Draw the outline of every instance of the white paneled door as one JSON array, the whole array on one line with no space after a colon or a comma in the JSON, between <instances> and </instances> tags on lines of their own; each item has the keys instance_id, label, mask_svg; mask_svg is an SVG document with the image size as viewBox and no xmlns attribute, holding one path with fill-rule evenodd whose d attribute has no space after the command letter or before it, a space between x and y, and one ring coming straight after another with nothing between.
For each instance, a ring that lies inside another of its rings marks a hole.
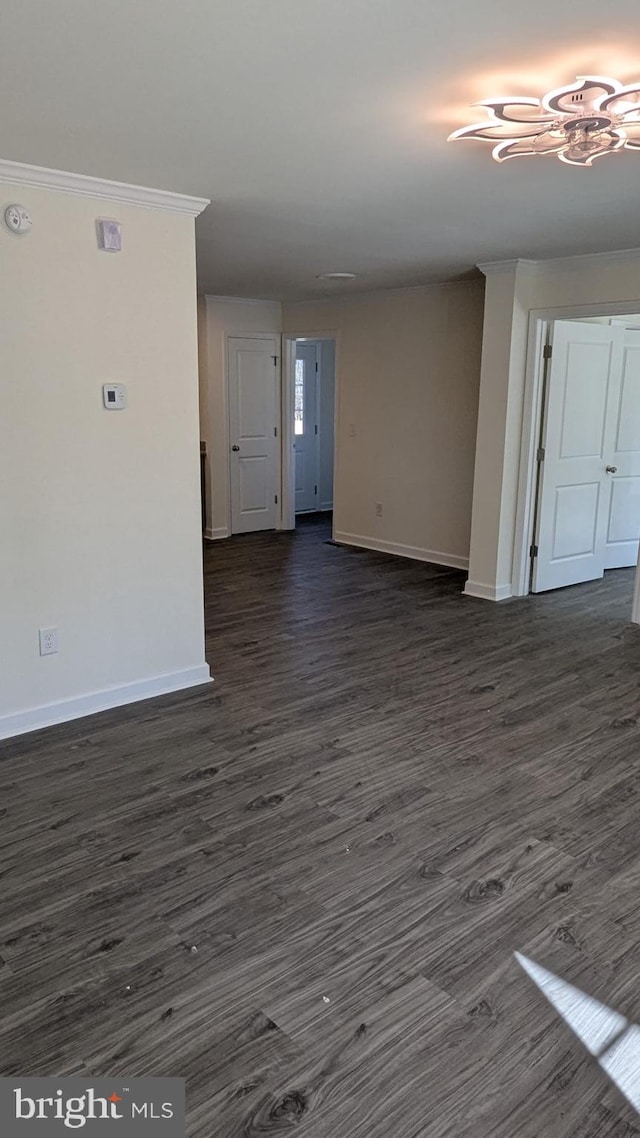
<instances>
[{"instance_id":1,"label":"white paneled door","mask_svg":"<svg viewBox=\"0 0 640 1138\"><path fill-rule=\"evenodd\" d=\"M279 374L280 353L278 337L229 337L228 345L231 520L233 534L272 529L276 526L279 441Z\"/></svg>"},{"instance_id":2,"label":"white paneled door","mask_svg":"<svg viewBox=\"0 0 640 1138\"><path fill-rule=\"evenodd\" d=\"M637 564L640 532L640 329L623 329L622 361L618 387L613 390L613 411L606 422L609 435L606 444L610 464L616 468L611 477L611 495L605 552L605 569L630 566Z\"/></svg>"},{"instance_id":3,"label":"white paneled door","mask_svg":"<svg viewBox=\"0 0 640 1138\"><path fill-rule=\"evenodd\" d=\"M606 568L636 565L640 532L640 332L607 325L562 321L554 324L553 351L546 392L543 437L544 458L541 465L536 542L538 549L534 562L533 591L538 592L602 577Z\"/></svg>"},{"instance_id":4,"label":"white paneled door","mask_svg":"<svg viewBox=\"0 0 640 1138\"><path fill-rule=\"evenodd\" d=\"M295 512L317 510L319 503L319 463L318 386L319 346L317 342L298 341L296 345L296 356L294 386L294 440L295 462Z\"/></svg>"}]
</instances>

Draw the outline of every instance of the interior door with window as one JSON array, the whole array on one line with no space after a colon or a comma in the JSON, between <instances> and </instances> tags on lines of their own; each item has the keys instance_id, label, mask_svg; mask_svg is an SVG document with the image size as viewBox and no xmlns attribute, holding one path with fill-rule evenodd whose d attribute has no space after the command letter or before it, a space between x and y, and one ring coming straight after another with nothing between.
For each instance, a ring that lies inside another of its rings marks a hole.
<instances>
[{"instance_id":1,"label":"interior door with window","mask_svg":"<svg viewBox=\"0 0 640 1138\"><path fill-rule=\"evenodd\" d=\"M294 385L294 439L295 461L295 513L318 510L319 458L318 407L318 343L299 341L296 345L296 355Z\"/></svg>"},{"instance_id":2,"label":"interior door with window","mask_svg":"<svg viewBox=\"0 0 640 1138\"><path fill-rule=\"evenodd\" d=\"M552 361L546 381L543 450L538 489L538 511L532 588L534 593L603 577L605 569L636 564L640 527L640 332L608 325L561 321L554 324Z\"/></svg>"},{"instance_id":3,"label":"interior door with window","mask_svg":"<svg viewBox=\"0 0 640 1138\"><path fill-rule=\"evenodd\" d=\"M237 534L272 529L276 526L279 440L278 435L279 403L279 346L277 337L229 337L228 344L231 521L231 532Z\"/></svg>"}]
</instances>

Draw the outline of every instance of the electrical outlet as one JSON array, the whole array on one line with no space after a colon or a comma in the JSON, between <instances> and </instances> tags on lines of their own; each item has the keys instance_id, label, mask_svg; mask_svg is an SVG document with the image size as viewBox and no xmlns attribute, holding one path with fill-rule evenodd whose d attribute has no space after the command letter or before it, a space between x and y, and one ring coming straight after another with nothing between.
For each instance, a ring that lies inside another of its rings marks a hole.
<instances>
[{"instance_id":1,"label":"electrical outlet","mask_svg":"<svg viewBox=\"0 0 640 1138\"><path fill-rule=\"evenodd\" d=\"M381 518L383 515L383 507L381 502L377 502L375 505L375 511L376 517Z\"/></svg>"},{"instance_id":2,"label":"electrical outlet","mask_svg":"<svg viewBox=\"0 0 640 1138\"><path fill-rule=\"evenodd\" d=\"M58 629L54 627L52 628L43 628L39 630L39 640L40 656L58 653Z\"/></svg>"}]
</instances>

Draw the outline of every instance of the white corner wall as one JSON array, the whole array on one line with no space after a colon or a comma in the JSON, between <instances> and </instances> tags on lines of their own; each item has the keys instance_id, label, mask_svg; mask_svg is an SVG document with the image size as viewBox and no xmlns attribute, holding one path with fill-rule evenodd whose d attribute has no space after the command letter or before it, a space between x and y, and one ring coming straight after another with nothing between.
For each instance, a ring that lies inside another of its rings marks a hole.
<instances>
[{"instance_id":1,"label":"white corner wall","mask_svg":"<svg viewBox=\"0 0 640 1138\"><path fill-rule=\"evenodd\" d=\"M338 406L335 443L337 454L334 494L334 534L338 541L464 568L468 563L473 472L482 335L483 284L474 283L377 293L341 300L283 305L283 330L290 335L335 335L337 347L336 375ZM382 503L382 517L375 516L377 502Z\"/></svg>"},{"instance_id":2,"label":"white corner wall","mask_svg":"<svg viewBox=\"0 0 640 1138\"><path fill-rule=\"evenodd\" d=\"M205 536L210 539L227 538L231 531L229 475L229 434L227 388L227 337L257 334L280 335L282 319L281 304L277 302L205 296L198 299L198 314L201 438L206 444L206 501L207 513Z\"/></svg>"},{"instance_id":3,"label":"white corner wall","mask_svg":"<svg viewBox=\"0 0 640 1138\"><path fill-rule=\"evenodd\" d=\"M1 202L19 201L30 210L34 228L24 239L0 231L2 337L0 347L3 405L0 421L0 643L1 649L0 736L7 736L104 708L206 681L210 677L204 656L200 507L194 220L186 213L93 198L86 184L73 193L0 180ZM117 255L98 251L94 221L105 214L122 222L123 250ZM129 405L126 411L107 412L102 405L102 384L110 380L127 384ZM53 626L59 630L59 654L39 657L38 628Z\"/></svg>"},{"instance_id":4,"label":"white corner wall","mask_svg":"<svg viewBox=\"0 0 640 1138\"><path fill-rule=\"evenodd\" d=\"M552 312L552 320L575 315L576 308L606 311L637 312L640 302L640 249L539 262L516 261L483 266L487 280L475 472L469 577L465 592L491 600L502 600L512 595L514 546L529 324L539 311Z\"/></svg>"},{"instance_id":5,"label":"white corner wall","mask_svg":"<svg viewBox=\"0 0 640 1138\"><path fill-rule=\"evenodd\" d=\"M511 595L511 570L513 533L504 523L504 518L511 517L515 526L525 361L531 279L527 266L512 262L487 273L473 494L469 570L465 592L469 595L492 600L501 600ZM516 462L515 478L510 470L514 455ZM514 380L522 371L522 386Z\"/></svg>"}]
</instances>

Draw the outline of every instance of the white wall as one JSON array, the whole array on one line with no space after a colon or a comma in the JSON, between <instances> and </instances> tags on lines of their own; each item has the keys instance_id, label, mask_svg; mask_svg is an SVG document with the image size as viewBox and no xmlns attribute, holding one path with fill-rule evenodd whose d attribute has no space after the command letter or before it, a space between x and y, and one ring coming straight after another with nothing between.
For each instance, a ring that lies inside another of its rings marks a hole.
<instances>
[{"instance_id":1,"label":"white wall","mask_svg":"<svg viewBox=\"0 0 640 1138\"><path fill-rule=\"evenodd\" d=\"M2 412L0 419L0 643L1 649L0 734L5 736L104 707L205 681L200 530L194 225L192 216L0 181L0 202L21 201L32 213L33 230L20 240L0 231L0 277ZM124 251L111 255L97 250L95 218L107 215L121 220ZM110 380L128 385L129 408L109 413L103 408L101 385ZM59 629L59 654L40 658L37 629L52 626Z\"/></svg>"},{"instance_id":2,"label":"white wall","mask_svg":"<svg viewBox=\"0 0 640 1138\"><path fill-rule=\"evenodd\" d=\"M281 330L281 305L277 302L248 300L207 296L199 300L198 317L200 348L200 389L201 439L207 443L207 519L206 537L211 538L224 538L230 535L229 456L229 433L227 391L227 337L256 334L279 335Z\"/></svg>"},{"instance_id":3,"label":"white wall","mask_svg":"<svg viewBox=\"0 0 640 1138\"><path fill-rule=\"evenodd\" d=\"M337 466L334 493L334 526L337 540L464 567L468 560L473 470L482 333L483 285L474 283L372 294L348 299L283 305L283 331L297 335L336 334L337 342L338 419L336 425ZM383 517L376 517L376 502L382 503Z\"/></svg>"},{"instance_id":4,"label":"white wall","mask_svg":"<svg viewBox=\"0 0 640 1138\"><path fill-rule=\"evenodd\" d=\"M571 317L575 307L592 308L594 316L610 305L622 311L636 311L640 303L640 252L594 255L547 262L514 262L485 266L487 284L473 502L472 535L469 574L466 592L498 601L512 594L513 558L529 324L539 310L553 310L553 318Z\"/></svg>"},{"instance_id":5,"label":"white wall","mask_svg":"<svg viewBox=\"0 0 640 1138\"><path fill-rule=\"evenodd\" d=\"M464 590L469 594L497 601L511 595L511 572L513 529L503 524L506 517L515 519L518 484L517 470L522 416L522 390L514 378L524 372L530 291L530 276L525 267L513 263L488 274L486 283L482 353L473 492L469 571L469 579ZM516 451L516 473L509 467Z\"/></svg>"}]
</instances>

